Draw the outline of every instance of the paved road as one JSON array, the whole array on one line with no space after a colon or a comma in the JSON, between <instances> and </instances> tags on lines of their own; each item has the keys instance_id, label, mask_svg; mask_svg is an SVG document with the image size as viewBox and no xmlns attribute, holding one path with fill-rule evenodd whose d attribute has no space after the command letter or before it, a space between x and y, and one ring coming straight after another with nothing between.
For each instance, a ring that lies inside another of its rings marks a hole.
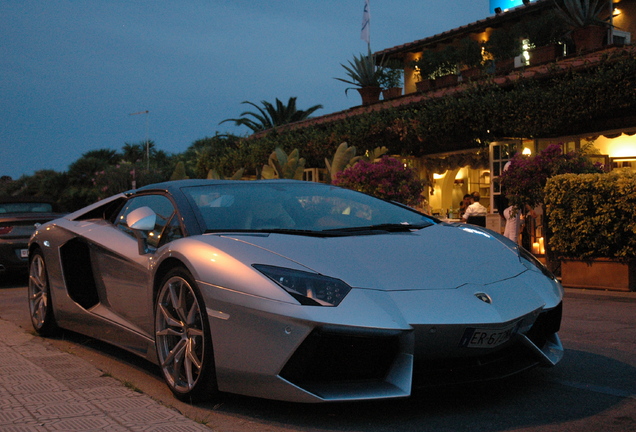
<instances>
[{"instance_id":1,"label":"paved road","mask_svg":"<svg viewBox=\"0 0 636 432\"><path fill-rule=\"evenodd\" d=\"M420 393L407 400L346 404L304 405L268 401L245 397L228 395L212 403L195 406L183 404L174 399L161 380L156 367L113 347L70 332L49 341L58 348L75 354L93 363L96 367L159 401L176 409L213 430L226 432L263 431L279 432L286 431L359 431L378 432L401 431L436 432L453 431L486 432L497 431L592 431L615 432L636 431L636 293L601 293L577 290L567 290L561 335L566 351L565 359L553 369L537 369L516 378L489 385ZM26 308L24 280L0 281L0 318L15 323L30 332L30 325Z\"/></svg>"}]
</instances>

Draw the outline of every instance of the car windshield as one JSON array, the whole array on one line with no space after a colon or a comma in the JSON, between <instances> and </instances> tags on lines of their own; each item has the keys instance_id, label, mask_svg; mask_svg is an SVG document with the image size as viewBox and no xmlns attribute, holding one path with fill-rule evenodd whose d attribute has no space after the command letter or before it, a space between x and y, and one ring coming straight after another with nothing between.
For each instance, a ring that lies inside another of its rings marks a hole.
<instances>
[{"instance_id":1,"label":"car windshield","mask_svg":"<svg viewBox=\"0 0 636 432\"><path fill-rule=\"evenodd\" d=\"M49 213L53 211L52 204L48 203L34 202L11 202L9 203L0 203L0 214L11 213Z\"/></svg>"},{"instance_id":2,"label":"car windshield","mask_svg":"<svg viewBox=\"0 0 636 432\"><path fill-rule=\"evenodd\" d=\"M207 232L239 231L280 232L314 235L336 235L373 230L388 231L405 231L422 228L434 223L432 219L413 210L357 192L328 185L307 182L289 183L247 181L245 182L188 187L182 189L196 208Z\"/></svg>"}]
</instances>

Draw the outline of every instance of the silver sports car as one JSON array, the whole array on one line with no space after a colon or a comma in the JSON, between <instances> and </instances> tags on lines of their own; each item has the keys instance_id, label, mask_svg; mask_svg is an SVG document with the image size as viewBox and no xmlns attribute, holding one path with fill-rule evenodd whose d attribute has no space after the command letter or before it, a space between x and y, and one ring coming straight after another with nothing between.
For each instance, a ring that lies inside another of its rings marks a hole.
<instances>
[{"instance_id":1,"label":"silver sports car","mask_svg":"<svg viewBox=\"0 0 636 432\"><path fill-rule=\"evenodd\" d=\"M28 298L33 326L44 336L63 327L114 344L158 364L170 389L180 400L197 401L225 392L296 402L346 401L406 397L417 387L499 378L539 365L552 366L562 358L563 349L557 334L560 327L563 291L559 283L531 254L494 232L470 225L444 223L403 206L330 185L286 180L260 181L183 180L153 185L106 199L40 227L29 243L30 275Z\"/></svg>"}]
</instances>

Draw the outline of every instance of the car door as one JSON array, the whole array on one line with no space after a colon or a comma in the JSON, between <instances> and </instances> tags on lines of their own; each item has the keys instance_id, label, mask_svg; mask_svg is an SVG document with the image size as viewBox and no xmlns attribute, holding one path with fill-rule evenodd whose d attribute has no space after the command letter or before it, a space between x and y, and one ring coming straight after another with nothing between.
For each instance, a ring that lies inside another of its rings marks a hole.
<instances>
[{"instance_id":1,"label":"car door","mask_svg":"<svg viewBox=\"0 0 636 432\"><path fill-rule=\"evenodd\" d=\"M108 318L116 320L121 319L123 325L149 336L153 333L153 299L151 273L151 265L154 251L163 244L173 239L181 237L183 232L179 224L174 204L167 196L159 194L147 194L130 199L122 208L114 221L114 231L111 225L111 235L103 236L93 244L97 249L93 257L93 264L99 280L102 285L100 290L100 302L113 316ZM154 230L140 234L146 237L147 250L140 253L137 234L126 225L126 218L129 213L141 207L150 207L157 216Z\"/></svg>"}]
</instances>

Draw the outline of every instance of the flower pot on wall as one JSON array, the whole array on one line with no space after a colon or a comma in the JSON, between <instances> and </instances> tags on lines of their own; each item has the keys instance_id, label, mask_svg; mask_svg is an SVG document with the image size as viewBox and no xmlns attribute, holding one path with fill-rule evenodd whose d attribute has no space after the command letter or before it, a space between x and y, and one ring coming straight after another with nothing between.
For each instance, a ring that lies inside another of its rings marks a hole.
<instances>
[{"instance_id":1,"label":"flower pot on wall","mask_svg":"<svg viewBox=\"0 0 636 432\"><path fill-rule=\"evenodd\" d=\"M533 66L553 62L559 57L563 56L563 49L562 45L556 44L552 44L535 48L530 51L530 65Z\"/></svg>"},{"instance_id":2,"label":"flower pot on wall","mask_svg":"<svg viewBox=\"0 0 636 432\"><path fill-rule=\"evenodd\" d=\"M384 100L398 97L402 95L402 88L400 87L393 87L383 90L382 91L382 95Z\"/></svg>"},{"instance_id":3,"label":"flower pot on wall","mask_svg":"<svg viewBox=\"0 0 636 432\"><path fill-rule=\"evenodd\" d=\"M498 74L506 74L512 71L515 67L514 58L508 58L506 59L500 59L495 61L495 73Z\"/></svg>"},{"instance_id":4,"label":"flower pot on wall","mask_svg":"<svg viewBox=\"0 0 636 432\"><path fill-rule=\"evenodd\" d=\"M594 25L590 25L585 27L577 28L572 31L572 37L577 52L587 52L599 50L603 47L607 33L607 28L603 26Z\"/></svg>"},{"instance_id":5,"label":"flower pot on wall","mask_svg":"<svg viewBox=\"0 0 636 432\"><path fill-rule=\"evenodd\" d=\"M626 263L611 259L603 258L595 258L597 259L585 260L565 259L561 260L561 268L562 286L567 287L608 290L627 291L636 291L636 259Z\"/></svg>"},{"instance_id":6,"label":"flower pot on wall","mask_svg":"<svg viewBox=\"0 0 636 432\"><path fill-rule=\"evenodd\" d=\"M454 74L448 74L450 75L446 75L436 78L435 81L435 86L436 88L440 88L452 86L457 85L458 81L458 75Z\"/></svg>"},{"instance_id":7,"label":"flower pot on wall","mask_svg":"<svg viewBox=\"0 0 636 432\"><path fill-rule=\"evenodd\" d=\"M368 86L355 89L359 92L362 99L362 104L367 105L373 103L378 102L380 97L381 92L381 88L378 86Z\"/></svg>"},{"instance_id":8,"label":"flower pot on wall","mask_svg":"<svg viewBox=\"0 0 636 432\"><path fill-rule=\"evenodd\" d=\"M435 80L427 79L422 79L421 81L417 81L416 84L416 89L419 91L428 91L434 88L435 86Z\"/></svg>"},{"instance_id":9,"label":"flower pot on wall","mask_svg":"<svg viewBox=\"0 0 636 432\"><path fill-rule=\"evenodd\" d=\"M470 81L474 81L478 79L482 76L482 68L478 67L473 67L462 70L460 74L463 82Z\"/></svg>"}]
</instances>

